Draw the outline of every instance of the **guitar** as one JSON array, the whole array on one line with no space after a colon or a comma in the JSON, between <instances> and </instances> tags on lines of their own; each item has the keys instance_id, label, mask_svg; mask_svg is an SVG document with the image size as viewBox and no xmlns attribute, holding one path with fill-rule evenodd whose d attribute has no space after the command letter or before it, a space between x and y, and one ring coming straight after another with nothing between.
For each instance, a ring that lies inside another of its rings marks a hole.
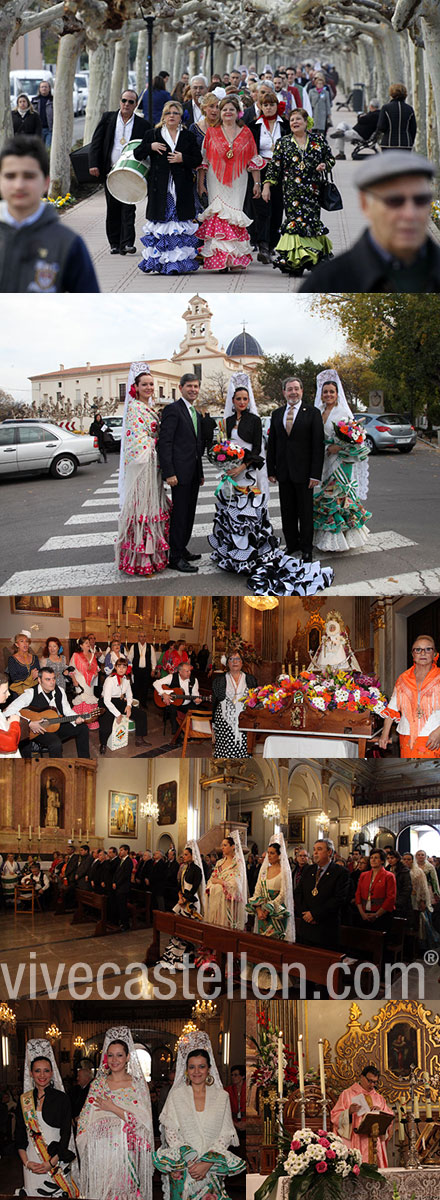
<instances>
[{"instance_id":1,"label":"guitar","mask_svg":"<svg viewBox=\"0 0 440 1200\"><path fill-rule=\"evenodd\" d=\"M69 723L75 724L80 719L86 723L96 720L98 716L104 712L104 707L96 707L92 712L85 714L78 714L72 717L59 714L53 707L50 707L42 712L35 711L30 708L24 709L17 715L20 720L22 731L22 736L21 740L25 738L31 740L39 736L38 733L31 732L27 723L37 721L43 724L48 732L56 733L62 724Z\"/></svg>"},{"instance_id":2,"label":"guitar","mask_svg":"<svg viewBox=\"0 0 440 1200\"><path fill-rule=\"evenodd\" d=\"M188 697L182 688L172 688L165 685L163 692L170 697L171 703L176 707L180 707L184 701L189 699L192 704L197 700L201 701L202 706L213 698L211 696L195 697ZM162 708L167 707L162 695L159 694L156 689L153 689L154 701L157 707Z\"/></svg>"}]
</instances>

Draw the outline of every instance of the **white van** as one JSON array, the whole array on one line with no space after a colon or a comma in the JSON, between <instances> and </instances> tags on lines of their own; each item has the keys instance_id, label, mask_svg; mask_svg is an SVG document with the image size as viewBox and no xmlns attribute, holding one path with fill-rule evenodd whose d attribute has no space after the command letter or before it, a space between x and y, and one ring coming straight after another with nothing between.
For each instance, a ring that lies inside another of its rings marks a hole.
<instances>
[{"instance_id":1,"label":"white van","mask_svg":"<svg viewBox=\"0 0 440 1200\"><path fill-rule=\"evenodd\" d=\"M52 92L54 85L54 76L50 71L43 69L28 69L22 68L10 72L10 96L11 108L15 108L18 95L23 92L28 95L30 101L37 96L40 82L46 81L50 84Z\"/></svg>"}]
</instances>

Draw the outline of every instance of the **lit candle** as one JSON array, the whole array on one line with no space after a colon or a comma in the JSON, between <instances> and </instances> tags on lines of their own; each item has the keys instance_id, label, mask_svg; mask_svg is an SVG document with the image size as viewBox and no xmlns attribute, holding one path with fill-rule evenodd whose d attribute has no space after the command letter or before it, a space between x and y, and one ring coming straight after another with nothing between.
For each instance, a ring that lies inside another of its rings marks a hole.
<instances>
[{"instance_id":1,"label":"lit candle","mask_svg":"<svg viewBox=\"0 0 440 1200\"><path fill-rule=\"evenodd\" d=\"M74 839L74 827L72 827L71 834L71 838L73 842Z\"/></svg>"},{"instance_id":2,"label":"lit candle","mask_svg":"<svg viewBox=\"0 0 440 1200\"><path fill-rule=\"evenodd\" d=\"M425 1087L426 1116L427 1120L432 1120L432 1110L431 1097L429 1085L429 1074L426 1070L423 1075Z\"/></svg>"},{"instance_id":3,"label":"lit candle","mask_svg":"<svg viewBox=\"0 0 440 1200\"><path fill-rule=\"evenodd\" d=\"M120 611L118 608L117 613L117 625L119 629L120 621Z\"/></svg>"},{"instance_id":4,"label":"lit candle","mask_svg":"<svg viewBox=\"0 0 440 1200\"><path fill-rule=\"evenodd\" d=\"M318 1049L319 1067L321 1091L323 1099L326 1099L325 1080L324 1053L323 1040L319 1038Z\"/></svg>"},{"instance_id":5,"label":"lit candle","mask_svg":"<svg viewBox=\"0 0 440 1200\"><path fill-rule=\"evenodd\" d=\"M32 827L33 826L29 825L29 839L33 838L32 837Z\"/></svg>"},{"instance_id":6,"label":"lit candle","mask_svg":"<svg viewBox=\"0 0 440 1200\"><path fill-rule=\"evenodd\" d=\"M292 673L292 664L290 663L288 663L287 674L288 672L289 677L291 677Z\"/></svg>"},{"instance_id":7,"label":"lit candle","mask_svg":"<svg viewBox=\"0 0 440 1200\"><path fill-rule=\"evenodd\" d=\"M18 824L18 834L17 834L19 841L21 837L21 826L22 825Z\"/></svg>"},{"instance_id":8,"label":"lit candle","mask_svg":"<svg viewBox=\"0 0 440 1200\"><path fill-rule=\"evenodd\" d=\"M418 1095L414 1093L413 1115L415 1120L419 1120L420 1115L419 1108L419 1102Z\"/></svg>"},{"instance_id":9,"label":"lit candle","mask_svg":"<svg viewBox=\"0 0 440 1200\"><path fill-rule=\"evenodd\" d=\"M41 838L41 833L40 824L38 827L38 840L42 839Z\"/></svg>"},{"instance_id":10,"label":"lit candle","mask_svg":"<svg viewBox=\"0 0 440 1200\"><path fill-rule=\"evenodd\" d=\"M297 1053L298 1051L298 1068L299 1088L301 1092L304 1092L304 1074L303 1051L303 1036L301 1033L298 1038Z\"/></svg>"},{"instance_id":11,"label":"lit candle","mask_svg":"<svg viewBox=\"0 0 440 1200\"><path fill-rule=\"evenodd\" d=\"M86 833L86 842L88 842L89 838L89 831L87 828Z\"/></svg>"},{"instance_id":12,"label":"lit candle","mask_svg":"<svg viewBox=\"0 0 440 1200\"><path fill-rule=\"evenodd\" d=\"M110 609L108 609L107 612L107 622L109 628L110 626Z\"/></svg>"},{"instance_id":13,"label":"lit candle","mask_svg":"<svg viewBox=\"0 0 440 1200\"><path fill-rule=\"evenodd\" d=\"M283 1036L282 1031L279 1031L278 1038L278 1093L279 1097L283 1097L284 1077L283 1054Z\"/></svg>"}]
</instances>

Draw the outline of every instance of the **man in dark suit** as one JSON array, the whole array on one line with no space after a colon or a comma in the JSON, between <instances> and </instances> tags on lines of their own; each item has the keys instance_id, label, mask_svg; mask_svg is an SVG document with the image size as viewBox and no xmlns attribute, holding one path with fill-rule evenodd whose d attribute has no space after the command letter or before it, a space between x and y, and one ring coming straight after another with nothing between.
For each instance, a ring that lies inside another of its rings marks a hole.
<instances>
[{"instance_id":1,"label":"man in dark suit","mask_svg":"<svg viewBox=\"0 0 440 1200\"><path fill-rule=\"evenodd\" d=\"M93 862L93 858L89 848L88 844L84 844L80 846L79 855L79 859L75 876L75 887L80 890L91 891L89 880L90 870Z\"/></svg>"},{"instance_id":2,"label":"man in dark suit","mask_svg":"<svg viewBox=\"0 0 440 1200\"><path fill-rule=\"evenodd\" d=\"M331 839L319 839L314 846L315 864L306 867L294 892L294 900L296 919L296 933L298 942L306 945L337 950L339 945L339 933L343 910L349 899L350 879L347 869L334 862L334 844Z\"/></svg>"},{"instance_id":3,"label":"man in dark suit","mask_svg":"<svg viewBox=\"0 0 440 1200\"><path fill-rule=\"evenodd\" d=\"M303 384L297 377L284 380L283 389L285 404L272 414L267 449L267 467L269 478L272 482L278 481L283 532L288 553L296 554L301 550L304 562L312 562L313 526L313 488L320 483L324 458L324 435L322 418L318 409L303 402Z\"/></svg>"},{"instance_id":4,"label":"man in dark suit","mask_svg":"<svg viewBox=\"0 0 440 1200\"><path fill-rule=\"evenodd\" d=\"M180 380L181 398L167 405L163 412L157 448L161 471L164 479L172 488L172 509L170 525L170 550L169 567L185 573L194 573L199 569L192 564L202 556L190 552L187 547L192 533L199 489L203 481L202 455L204 448L202 417L195 407L200 387L199 379L195 374L185 373Z\"/></svg>"},{"instance_id":5,"label":"man in dark suit","mask_svg":"<svg viewBox=\"0 0 440 1200\"><path fill-rule=\"evenodd\" d=\"M104 112L94 132L89 153L89 173L104 183L107 208L106 231L111 253L116 254L136 253L135 240L135 205L122 203L113 197L107 188L107 177L112 167L118 160L126 144L135 139L141 139L151 126L144 118L134 114L138 99L137 92L127 88L121 94L119 111Z\"/></svg>"},{"instance_id":6,"label":"man in dark suit","mask_svg":"<svg viewBox=\"0 0 440 1200\"><path fill-rule=\"evenodd\" d=\"M68 857L62 881L62 885L64 896L64 907L70 907L74 904L75 882L75 875L78 868L79 860L79 856L74 846L68 848Z\"/></svg>"},{"instance_id":7,"label":"man in dark suit","mask_svg":"<svg viewBox=\"0 0 440 1200\"><path fill-rule=\"evenodd\" d=\"M117 920L122 931L127 931L129 928L129 918L127 904L130 889L131 877L133 869L133 863L129 853L130 848L127 844L123 844L119 849L119 862L114 875L112 884L113 898L115 904Z\"/></svg>"}]
</instances>

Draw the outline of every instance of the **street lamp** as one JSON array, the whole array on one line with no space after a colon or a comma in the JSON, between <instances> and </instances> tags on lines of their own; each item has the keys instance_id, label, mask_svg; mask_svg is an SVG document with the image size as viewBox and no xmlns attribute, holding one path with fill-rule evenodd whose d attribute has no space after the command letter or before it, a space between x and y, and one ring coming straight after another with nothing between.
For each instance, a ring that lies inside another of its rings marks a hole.
<instances>
[{"instance_id":1,"label":"street lamp","mask_svg":"<svg viewBox=\"0 0 440 1200\"><path fill-rule=\"evenodd\" d=\"M147 86L148 108L148 117L151 127L153 124L153 97L152 93L153 71L153 30L155 17L149 12L145 12L145 5L141 0L139 5L141 16L145 23L147 28Z\"/></svg>"},{"instance_id":2,"label":"street lamp","mask_svg":"<svg viewBox=\"0 0 440 1200\"><path fill-rule=\"evenodd\" d=\"M211 80L214 73L214 49L215 33L212 29L210 32L209 30L210 46L210 62Z\"/></svg>"}]
</instances>

